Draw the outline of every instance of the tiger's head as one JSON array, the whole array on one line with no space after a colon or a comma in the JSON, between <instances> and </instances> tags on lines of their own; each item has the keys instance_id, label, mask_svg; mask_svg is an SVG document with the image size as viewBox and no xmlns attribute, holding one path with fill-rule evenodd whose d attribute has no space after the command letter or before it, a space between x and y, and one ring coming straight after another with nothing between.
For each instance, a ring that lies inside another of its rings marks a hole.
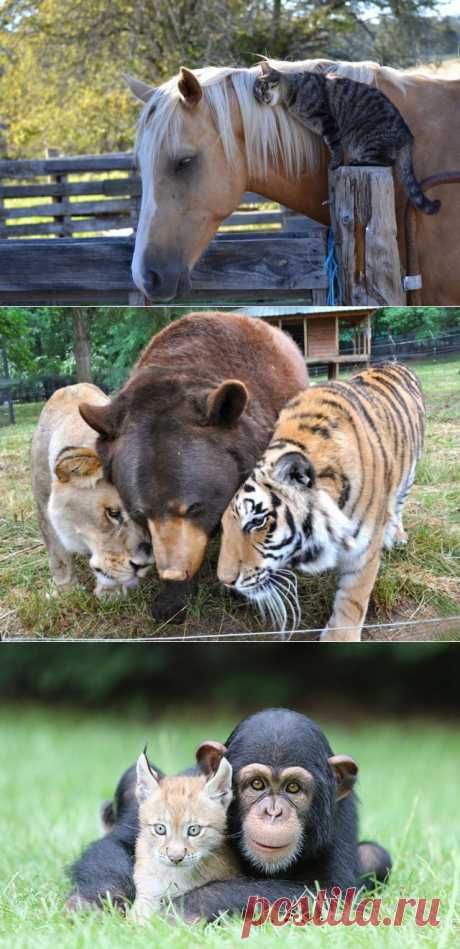
<instances>
[{"instance_id":1,"label":"tiger's head","mask_svg":"<svg viewBox=\"0 0 460 949\"><path fill-rule=\"evenodd\" d=\"M307 573L317 573L336 567L339 558L354 547L353 526L327 491L320 486L314 467L306 455L283 444L281 448L275 444L267 449L262 460L235 495L224 513L222 521L222 538L218 566L218 576L221 582L255 602L264 616L267 612L272 622L282 629L299 626L300 616L296 578L292 567Z\"/></svg>"}]
</instances>

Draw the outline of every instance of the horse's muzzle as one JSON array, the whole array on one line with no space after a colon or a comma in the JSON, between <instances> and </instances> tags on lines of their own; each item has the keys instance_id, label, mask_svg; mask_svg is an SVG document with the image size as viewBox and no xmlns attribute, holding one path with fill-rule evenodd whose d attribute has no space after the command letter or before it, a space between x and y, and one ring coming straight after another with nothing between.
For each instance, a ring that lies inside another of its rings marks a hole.
<instances>
[{"instance_id":1,"label":"horse's muzzle","mask_svg":"<svg viewBox=\"0 0 460 949\"><path fill-rule=\"evenodd\" d=\"M191 282L188 268L184 266L182 262L177 260L168 260L164 262L158 257L150 255L144 259L141 270L141 280L142 286L138 287L150 301L168 302L180 296L190 289Z\"/></svg>"}]
</instances>

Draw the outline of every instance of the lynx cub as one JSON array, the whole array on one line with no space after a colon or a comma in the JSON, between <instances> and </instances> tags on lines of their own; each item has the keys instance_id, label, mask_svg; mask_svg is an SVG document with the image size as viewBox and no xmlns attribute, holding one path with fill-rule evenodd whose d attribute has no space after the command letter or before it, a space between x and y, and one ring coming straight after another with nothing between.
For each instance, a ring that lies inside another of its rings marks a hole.
<instances>
[{"instance_id":1,"label":"lynx cub","mask_svg":"<svg viewBox=\"0 0 460 949\"><path fill-rule=\"evenodd\" d=\"M140 829L136 844L134 874L136 897L132 910L134 921L144 923L152 913L160 911L165 900L180 896L208 882L226 879L237 875L237 867L225 837L227 809L232 799L232 767L223 757L215 774L208 777L201 775L182 775L160 778L150 765L144 752L137 761L137 776L136 795L139 802L139 821Z\"/></svg>"}]
</instances>

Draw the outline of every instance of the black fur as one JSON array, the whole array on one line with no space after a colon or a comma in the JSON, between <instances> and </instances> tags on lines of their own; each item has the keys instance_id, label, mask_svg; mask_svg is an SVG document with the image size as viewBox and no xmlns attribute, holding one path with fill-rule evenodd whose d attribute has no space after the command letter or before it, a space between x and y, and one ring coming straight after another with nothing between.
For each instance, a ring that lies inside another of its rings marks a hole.
<instances>
[{"instance_id":1,"label":"black fur","mask_svg":"<svg viewBox=\"0 0 460 949\"><path fill-rule=\"evenodd\" d=\"M303 766L314 775L316 791L307 819L301 853L287 870L267 876L253 868L243 851L240 833L242 818L240 802L236 796L229 810L229 835L241 865L241 878L206 885L179 899L178 908L187 918L199 916L211 920L226 911L242 913L250 895L265 896L272 901L284 895L294 900L304 894L307 886L315 890L316 883L328 890L334 885L342 888L373 884L374 879L385 881L391 867L391 859L384 849L374 843L357 844L356 798L353 792L336 803L336 780L327 758L333 753L320 728L305 716L286 709L270 709L244 719L232 733L226 743L228 759L232 765L235 776L243 766L255 762L273 767ZM69 871L78 896L99 906L108 893L113 902L119 905L133 901L135 893L132 877L137 826L137 804L134 794L136 768L130 768L121 778L115 797L115 826L106 836L91 844Z\"/></svg>"}]
</instances>

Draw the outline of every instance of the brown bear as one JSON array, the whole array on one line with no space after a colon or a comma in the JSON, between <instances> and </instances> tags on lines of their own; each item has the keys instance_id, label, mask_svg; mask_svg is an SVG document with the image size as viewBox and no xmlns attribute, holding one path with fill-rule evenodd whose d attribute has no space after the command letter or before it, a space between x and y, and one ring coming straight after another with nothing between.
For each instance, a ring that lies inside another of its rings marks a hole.
<instances>
[{"instance_id":1,"label":"brown bear","mask_svg":"<svg viewBox=\"0 0 460 949\"><path fill-rule=\"evenodd\" d=\"M289 336L259 319L223 312L192 313L174 322L154 336L142 354L124 387L106 407L81 403L80 412L85 421L100 434L96 447L103 462L105 477L115 485L131 518L149 525L159 576L168 583L154 606L156 619L170 617L183 607L190 582L201 565L209 539L216 531L227 505L269 442L278 415L285 402L309 384L303 355Z\"/></svg>"}]
</instances>

